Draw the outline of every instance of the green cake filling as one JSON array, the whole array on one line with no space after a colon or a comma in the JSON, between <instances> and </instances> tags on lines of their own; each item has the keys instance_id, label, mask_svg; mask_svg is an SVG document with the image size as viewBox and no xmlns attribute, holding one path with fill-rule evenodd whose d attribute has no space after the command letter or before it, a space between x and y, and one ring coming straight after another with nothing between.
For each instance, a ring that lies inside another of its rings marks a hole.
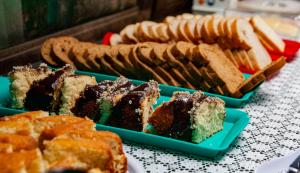
<instances>
[{"instance_id":1,"label":"green cake filling","mask_svg":"<svg viewBox=\"0 0 300 173\"><path fill-rule=\"evenodd\" d=\"M219 104L214 102L204 101L197 107L192 109L191 112L191 119L192 138L192 142L199 143L205 139L209 137L215 133L223 129L223 124L225 117L225 109L223 104Z\"/></svg>"}]
</instances>

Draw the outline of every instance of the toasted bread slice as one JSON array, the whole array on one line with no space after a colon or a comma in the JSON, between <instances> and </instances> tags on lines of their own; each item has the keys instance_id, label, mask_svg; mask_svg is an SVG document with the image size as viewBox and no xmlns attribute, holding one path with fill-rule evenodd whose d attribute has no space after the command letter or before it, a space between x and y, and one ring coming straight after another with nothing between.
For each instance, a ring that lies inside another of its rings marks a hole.
<instances>
[{"instance_id":1,"label":"toasted bread slice","mask_svg":"<svg viewBox=\"0 0 300 173\"><path fill-rule=\"evenodd\" d=\"M92 71L93 70L91 66L87 63L87 59L86 57L87 53L86 53L88 48L97 46L98 45L88 42L79 42L71 48L68 55L70 59L75 64L76 68L78 68L80 70Z\"/></svg>"},{"instance_id":2,"label":"toasted bread slice","mask_svg":"<svg viewBox=\"0 0 300 173\"><path fill-rule=\"evenodd\" d=\"M212 39L216 41L214 42L216 42L218 38L219 38L221 34L219 32L219 28L218 30L219 23L222 19L222 16L217 15L213 15L208 22L208 30L210 31Z\"/></svg>"},{"instance_id":3,"label":"toasted bread slice","mask_svg":"<svg viewBox=\"0 0 300 173\"><path fill-rule=\"evenodd\" d=\"M204 17L203 20L203 25L201 29L201 33L202 39L205 43L214 43L214 41L211 35L211 31L209 29L209 22L212 17L211 15L208 15Z\"/></svg>"},{"instance_id":4,"label":"toasted bread slice","mask_svg":"<svg viewBox=\"0 0 300 173\"><path fill-rule=\"evenodd\" d=\"M110 64L112 68L113 68L121 74L126 75L130 75L126 72L129 71L125 66L126 65L121 62L123 61L119 61L118 56L119 52L119 48L123 46L121 45L117 45L115 46L111 46L111 48L107 50L104 56L104 60Z\"/></svg>"},{"instance_id":5,"label":"toasted bread slice","mask_svg":"<svg viewBox=\"0 0 300 173\"><path fill-rule=\"evenodd\" d=\"M127 43L135 43L139 42L139 41L134 34L136 31L136 26L133 24L129 25L127 25L120 33L121 38L122 36L122 40L123 40Z\"/></svg>"},{"instance_id":6,"label":"toasted bread slice","mask_svg":"<svg viewBox=\"0 0 300 173\"><path fill-rule=\"evenodd\" d=\"M195 34L196 24L196 20L194 19L191 19L187 20L187 21L184 27L185 27L184 29L186 33L187 37L188 35L189 40L193 41L192 42L196 43L199 41L197 40L196 39Z\"/></svg>"},{"instance_id":7,"label":"toasted bread slice","mask_svg":"<svg viewBox=\"0 0 300 173\"><path fill-rule=\"evenodd\" d=\"M168 16L162 21L165 23L171 23L175 20L177 20L176 17L172 16Z\"/></svg>"},{"instance_id":8,"label":"toasted bread slice","mask_svg":"<svg viewBox=\"0 0 300 173\"><path fill-rule=\"evenodd\" d=\"M179 23L177 30L178 35L178 39L182 41L192 42L189 38L186 32L185 27L185 26L187 22L186 20L181 20Z\"/></svg>"},{"instance_id":9,"label":"toasted bread slice","mask_svg":"<svg viewBox=\"0 0 300 173\"><path fill-rule=\"evenodd\" d=\"M103 57L105 53L110 47L105 45L96 45L98 46L93 46L88 48L86 51L86 63L91 67L93 71L97 72L101 72L101 65L96 61L97 57L99 58Z\"/></svg>"},{"instance_id":10,"label":"toasted bread slice","mask_svg":"<svg viewBox=\"0 0 300 173\"><path fill-rule=\"evenodd\" d=\"M59 64L70 64L74 66L74 65L73 61L69 58L69 52L73 46L74 46L80 42L76 39L72 37L58 37L54 43L53 44L53 54L55 58L55 61L59 62Z\"/></svg>"},{"instance_id":11,"label":"toasted bread slice","mask_svg":"<svg viewBox=\"0 0 300 173\"><path fill-rule=\"evenodd\" d=\"M234 97L240 97L248 92L254 88L268 78L272 76L277 72L284 66L286 62L284 57L282 57L275 61L274 61L263 69L257 72L249 78L242 83L239 87L237 91L237 92L232 95Z\"/></svg>"},{"instance_id":12,"label":"toasted bread slice","mask_svg":"<svg viewBox=\"0 0 300 173\"><path fill-rule=\"evenodd\" d=\"M230 49L226 49L224 52L227 58L238 68L239 68L239 66L238 62Z\"/></svg>"},{"instance_id":13,"label":"toasted bread slice","mask_svg":"<svg viewBox=\"0 0 300 173\"><path fill-rule=\"evenodd\" d=\"M185 20L193 19L194 17L194 15L190 13L185 13L181 14L182 19Z\"/></svg>"},{"instance_id":14,"label":"toasted bread slice","mask_svg":"<svg viewBox=\"0 0 300 173\"><path fill-rule=\"evenodd\" d=\"M177 20L173 21L173 22L168 24L168 34L171 39L171 40L175 41L179 40L178 30L180 22Z\"/></svg>"},{"instance_id":15,"label":"toasted bread slice","mask_svg":"<svg viewBox=\"0 0 300 173\"><path fill-rule=\"evenodd\" d=\"M234 65L225 55L224 53L218 45L213 45L201 44L198 46L198 50L204 59L205 59L209 62L208 67L209 68L214 72L219 79L223 81L227 88L230 93L231 94L235 93L237 90L240 84L244 81L244 77L240 71Z\"/></svg>"},{"instance_id":16,"label":"toasted bread slice","mask_svg":"<svg viewBox=\"0 0 300 173\"><path fill-rule=\"evenodd\" d=\"M154 41L149 31L149 26L155 25L157 23L150 21L145 21L141 22L141 23L138 28L138 32L141 34L142 40L143 42L148 41Z\"/></svg>"},{"instance_id":17,"label":"toasted bread slice","mask_svg":"<svg viewBox=\"0 0 300 173\"><path fill-rule=\"evenodd\" d=\"M151 35L151 40L158 42L160 42L160 38L157 31L158 24L156 23L153 24L148 26L148 30L150 37Z\"/></svg>"},{"instance_id":18,"label":"toasted bread slice","mask_svg":"<svg viewBox=\"0 0 300 173\"><path fill-rule=\"evenodd\" d=\"M204 20L203 21L204 17L199 18L201 19L196 20L195 33L195 37L198 43L200 43L200 39L201 39L204 37L200 34L202 33L202 29Z\"/></svg>"},{"instance_id":19,"label":"toasted bread slice","mask_svg":"<svg viewBox=\"0 0 300 173\"><path fill-rule=\"evenodd\" d=\"M266 24L262 18L258 16L253 16L250 21L253 27L255 32L260 36L261 40L265 40L263 41L269 44L272 48L281 52L283 52L285 48L285 44L281 38L278 35L271 27Z\"/></svg>"},{"instance_id":20,"label":"toasted bread slice","mask_svg":"<svg viewBox=\"0 0 300 173\"><path fill-rule=\"evenodd\" d=\"M246 50L241 49L241 50L238 51L238 55L239 57L244 59L245 63L246 66L248 70L252 71L255 70L255 69L246 51Z\"/></svg>"},{"instance_id":21,"label":"toasted bread slice","mask_svg":"<svg viewBox=\"0 0 300 173\"><path fill-rule=\"evenodd\" d=\"M121 36L122 35L116 34L112 34L110 38L109 43L111 45L116 45L120 44L124 42Z\"/></svg>"},{"instance_id":22,"label":"toasted bread slice","mask_svg":"<svg viewBox=\"0 0 300 173\"><path fill-rule=\"evenodd\" d=\"M129 55L129 58L132 63L138 68L139 72L138 77L141 79L145 79L149 80L150 79L154 79L158 81L158 82L163 84L167 84L167 82L163 79L154 71L151 68L141 61L139 59L137 51L141 45L136 45L131 51Z\"/></svg>"},{"instance_id":23,"label":"toasted bread slice","mask_svg":"<svg viewBox=\"0 0 300 173\"><path fill-rule=\"evenodd\" d=\"M41 55L43 59L46 63L51 65L54 66L60 66L65 64L60 62L62 61L55 61L55 58L53 54L53 43L57 42L55 38L49 38L51 39L47 39L42 45L41 50Z\"/></svg>"},{"instance_id":24,"label":"toasted bread slice","mask_svg":"<svg viewBox=\"0 0 300 173\"><path fill-rule=\"evenodd\" d=\"M169 41L170 39L169 35L168 34L168 28L167 24L161 23L159 23L156 28L156 31L159 37L160 41L164 43Z\"/></svg>"}]
</instances>

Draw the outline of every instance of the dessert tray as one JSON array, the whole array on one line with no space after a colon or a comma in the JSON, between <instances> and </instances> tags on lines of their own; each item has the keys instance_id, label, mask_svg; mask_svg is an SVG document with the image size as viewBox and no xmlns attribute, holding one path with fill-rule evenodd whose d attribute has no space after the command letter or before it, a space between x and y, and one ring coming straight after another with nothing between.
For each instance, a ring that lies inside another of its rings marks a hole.
<instances>
[{"instance_id":1,"label":"dessert tray","mask_svg":"<svg viewBox=\"0 0 300 173\"><path fill-rule=\"evenodd\" d=\"M260 85L257 86L257 87L240 98L236 98L212 93L204 92L205 94L209 96L213 96L221 98L226 103L226 107L243 107L255 93L255 92L259 87ZM159 86L161 94L161 95L166 96L172 96L173 92L176 91L187 91L191 93L195 92L196 90L185 88L160 84ZM98 73L88 72L76 70L76 74L86 75L93 76L95 77L97 81L108 80L114 80L118 78L115 76L107 75ZM144 82L144 81L129 79L135 84L140 84ZM252 75L248 74L244 74L245 78L248 78Z\"/></svg>"},{"instance_id":2,"label":"dessert tray","mask_svg":"<svg viewBox=\"0 0 300 173\"><path fill-rule=\"evenodd\" d=\"M224 151L228 148L231 143L235 141L238 136L248 124L249 120L247 113L237 110L229 108L226 108L226 117L224 123L223 130L215 134L202 142L198 144L183 141L160 136L156 135L113 127L102 125L97 124L97 130L105 130L114 132L121 136L123 140L133 141L139 143L156 146L164 148L172 149L206 157L215 157L219 152ZM0 77L0 115L9 115L27 111L25 110L19 110L6 107L9 103L10 98L9 89L9 81L7 77ZM168 101L170 98L168 94L169 90L168 91L169 86L161 86L161 96L158 100L156 105L160 104L161 102ZM104 75L94 74L98 81L105 80L112 80L116 77ZM185 90L173 86L174 90L180 90L184 91ZM77 72L82 74L86 72ZM139 81L133 81L136 82L141 82Z\"/></svg>"}]
</instances>

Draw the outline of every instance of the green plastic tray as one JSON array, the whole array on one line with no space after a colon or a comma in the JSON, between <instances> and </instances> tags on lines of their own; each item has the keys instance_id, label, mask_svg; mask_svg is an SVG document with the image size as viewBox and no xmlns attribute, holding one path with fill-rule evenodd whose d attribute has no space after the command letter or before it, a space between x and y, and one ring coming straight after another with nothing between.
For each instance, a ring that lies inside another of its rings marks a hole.
<instances>
[{"instance_id":1,"label":"green plastic tray","mask_svg":"<svg viewBox=\"0 0 300 173\"><path fill-rule=\"evenodd\" d=\"M97 124L97 130L105 130L114 132L120 135L123 140L132 141L139 143L156 146L164 148L172 149L177 151L181 151L197 155L207 157L215 157L219 152L224 151L228 148L230 144L234 141L247 125L249 122L249 118L247 113L237 110L230 108L226 108L226 116L223 130L215 134L202 142L198 144L183 141L146 133L129 130L113 127ZM23 112L26 110L19 110L6 107L9 103L10 99L9 88L9 81L7 77L0 77L0 115L11 115ZM168 101L171 97L162 95L154 107L160 104L161 102ZM107 79L111 79L116 77L107 76Z\"/></svg>"},{"instance_id":2,"label":"green plastic tray","mask_svg":"<svg viewBox=\"0 0 300 173\"><path fill-rule=\"evenodd\" d=\"M226 107L233 107L237 108L245 106L245 105L249 100L251 97L259 87L258 85L257 87L243 96L244 97L238 98L230 97L217 94L216 94L205 92L205 94L209 96L213 96L218 97L225 101L226 105ZM159 87L161 91L161 95L170 96L172 96L173 92L176 91L187 91L191 93L195 92L197 90L178 87L172 86L161 84L160 83ZM115 76L105 75L106 74L88 72L76 70L76 72L74 73L78 74L94 76L96 77L97 81L108 80L114 80L118 77ZM131 79L134 82L132 83L139 84L146 82L144 81L143 81ZM245 78L248 78L252 75L246 74L244 74Z\"/></svg>"}]
</instances>

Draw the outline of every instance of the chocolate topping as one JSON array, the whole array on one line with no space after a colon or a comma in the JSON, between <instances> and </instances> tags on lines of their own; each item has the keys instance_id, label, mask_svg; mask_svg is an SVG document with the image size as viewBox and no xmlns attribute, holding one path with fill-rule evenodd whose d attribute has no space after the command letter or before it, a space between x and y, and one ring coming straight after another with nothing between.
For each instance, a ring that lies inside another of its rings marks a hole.
<instances>
[{"instance_id":1,"label":"chocolate topping","mask_svg":"<svg viewBox=\"0 0 300 173\"><path fill-rule=\"evenodd\" d=\"M107 90L108 87L113 85L114 82L112 81L103 81L99 83L99 84L91 86L91 85L86 86L85 90L81 93L81 96L77 100L74 108L70 110L77 116L82 117L88 116L86 117L88 117L96 122L97 121L100 119L100 115L99 104L97 103L97 99L99 99L103 93L103 92Z\"/></svg>"},{"instance_id":2,"label":"chocolate topping","mask_svg":"<svg viewBox=\"0 0 300 173\"><path fill-rule=\"evenodd\" d=\"M41 80L35 81L33 83L30 89L27 93L27 96L25 100L25 107L29 110L39 110L52 111L56 111L55 103L54 102L55 96L59 95L59 93L55 93L55 91L59 88L60 88L65 76L70 74L72 72L73 68L70 66L65 66L65 67L52 73L47 77Z\"/></svg>"}]
</instances>

